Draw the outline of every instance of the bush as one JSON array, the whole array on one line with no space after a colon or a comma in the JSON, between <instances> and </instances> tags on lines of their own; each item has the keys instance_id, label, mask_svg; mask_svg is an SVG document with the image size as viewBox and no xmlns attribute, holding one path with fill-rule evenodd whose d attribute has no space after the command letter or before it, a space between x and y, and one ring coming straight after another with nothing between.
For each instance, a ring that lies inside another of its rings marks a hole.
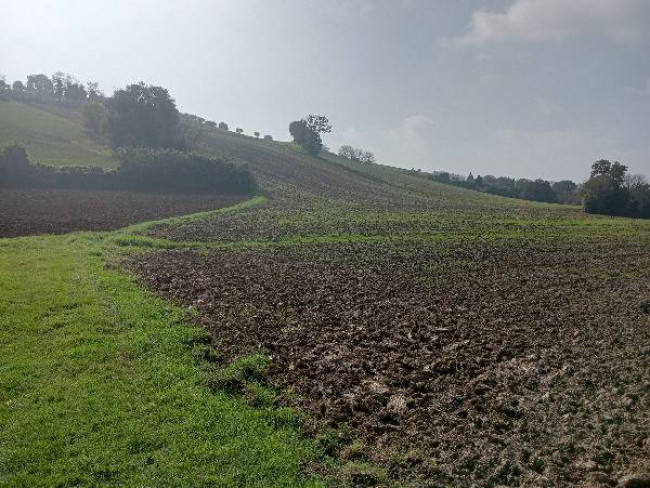
<instances>
[{"instance_id":1,"label":"bush","mask_svg":"<svg viewBox=\"0 0 650 488\"><path fill-rule=\"evenodd\" d=\"M184 153L173 150L157 150L138 148L121 149L118 154L121 164L117 170L106 171L99 168L82 168L78 167L58 168L30 163L23 147L12 146L5 149L0 155L0 186L18 188L49 188L106 190L154 191L180 193L217 193L250 194L255 192L257 187L253 177L247 170L219 160L209 158L193 153Z\"/></svg>"},{"instance_id":2,"label":"bush","mask_svg":"<svg viewBox=\"0 0 650 488\"><path fill-rule=\"evenodd\" d=\"M124 187L128 189L197 193L239 193L246 194L253 193L256 189L255 181L247 170L222 161L206 157L193 153L185 153L171 149L161 150L155 150L142 148L129 148L118 151L118 157L121 163L118 173L119 178Z\"/></svg>"},{"instance_id":3,"label":"bush","mask_svg":"<svg viewBox=\"0 0 650 488\"><path fill-rule=\"evenodd\" d=\"M77 167L57 168L49 166L31 163L28 158L25 149L19 146L9 146L0 155L0 186L14 188L48 188L71 189L88 189L92 190L109 189L117 189L118 185L117 171L105 171L100 168L89 168Z\"/></svg>"}]
</instances>

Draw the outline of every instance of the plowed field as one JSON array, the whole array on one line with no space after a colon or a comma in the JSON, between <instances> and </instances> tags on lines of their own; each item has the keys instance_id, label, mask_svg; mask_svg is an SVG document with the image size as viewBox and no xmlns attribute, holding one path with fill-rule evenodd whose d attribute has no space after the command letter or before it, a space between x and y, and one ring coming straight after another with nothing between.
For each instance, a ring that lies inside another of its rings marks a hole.
<instances>
[{"instance_id":1,"label":"plowed field","mask_svg":"<svg viewBox=\"0 0 650 488\"><path fill-rule=\"evenodd\" d=\"M145 221L215 209L230 206L242 201L246 197L228 196L164 194L105 191L63 190L22 190L0 189L0 238L44 234L62 234L79 230L110 230Z\"/></svg>"},{"instance_id":2,"label":"plowed field","mask_svg":"<svg viewBox=\"0 0 650 488\"><path fill-rule=\"evenodd\" d=\"M199 254L186 251L169 251L141 256L131 265L153 289L183 305L197 307L200 323L209 330L225 359L259 351L272 357L271 381L298 394L300 407L330 426L348 425L362 438L364 455L390 468L392 475L421 487L468 486L609 486L622 476L646 468L650 451L650 319L639 304L650 297L650 257L647 238L633 242L624 239L546 240L459 240L420 244L397 243L296 246Z\"/></svg>"}]
</instances>

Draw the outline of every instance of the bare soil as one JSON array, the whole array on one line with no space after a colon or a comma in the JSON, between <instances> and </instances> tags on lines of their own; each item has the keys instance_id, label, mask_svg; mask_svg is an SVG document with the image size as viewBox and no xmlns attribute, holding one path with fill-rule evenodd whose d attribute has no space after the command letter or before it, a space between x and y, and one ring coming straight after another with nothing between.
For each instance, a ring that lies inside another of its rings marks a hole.
<instances>
[{"instance_id":1,"label":"bare soil","mask_svg":"<svg viewBox=\"0 0 650 488\"><path fill-rule=\"evenodd\" d=\"M592 240L574 241L458 241L439 244L362 244L277 247L242 251L221 251L204 254L181 251L158 252L135 258L131 266L151 288L185 306L197 307L200 321L228 359L260 350L272 358L271 380L297 393L299 406L333 428L348 424L363 441L365 455L389 467L393 476L419 487L470 486L610 486L626 474L646 469L650 453L650 319L639 304L650 297L650 259L646 242Z\"/></svg>"},{"instance_id":2,"label":"bare soil","mask_svg":"<svg viewBox=\"0 0 650 488\"><path fill-rule=\"evenodd\" d=\"M248 198L239 196L162 194L108 191L58 190L26 190L0 189L0 238L44 234L61 234L81 230L110 230L145 221L216 209L233 205Z\"/></svg>"}]
</instances>

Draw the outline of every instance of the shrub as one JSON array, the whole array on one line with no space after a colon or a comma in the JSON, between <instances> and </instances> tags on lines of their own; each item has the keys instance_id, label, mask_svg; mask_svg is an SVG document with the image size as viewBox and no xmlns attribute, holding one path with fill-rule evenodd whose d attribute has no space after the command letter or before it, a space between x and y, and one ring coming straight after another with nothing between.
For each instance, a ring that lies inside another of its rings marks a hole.
<instances>
[{"instance_id":1,"label":"shrub","mask_svg":"<svg viewBox=\"0 0 650 488\"><path fill-rule=\"evenodd\" d=\"M123 186L128 189L181 192L192 193L209 193L216 192L249 194L256 190L255 180L247 170L219 160L210 158L193 153L185 153L170 149L156 150L141 148L128 148L118 151L118 157L121 163L118 173L119 179Z\"/></svg>"},{"instance_id":2,"label":"shrub","mask_svg":"<svg viewBox=\"0 0 650 488\"><path fill-rule=\"evenodd\" d=\"M23 147L12 146L5 149L0 155L0 186L19 188L47 188L109 190L153 191L183 193L220 193L249 194L254 193L257 187L253 177L245 168L235 166L229 163L192 153L184 153L174 150L157 150L138 148L130 148L121 150L117 153L122 165L116 170L105 171L99 168L82 168L78 167L58 168L30 163Z\"/></svg>"}]
</instances>

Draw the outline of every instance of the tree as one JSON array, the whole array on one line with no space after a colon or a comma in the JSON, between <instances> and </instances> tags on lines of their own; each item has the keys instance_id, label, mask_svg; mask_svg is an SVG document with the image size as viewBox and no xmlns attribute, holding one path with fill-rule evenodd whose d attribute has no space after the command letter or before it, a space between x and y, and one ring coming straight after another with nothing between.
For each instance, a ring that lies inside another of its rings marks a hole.
<instances>
[{"instance_id":1,"label":"tree","mask_svg":"<svg viewBox=\"0 0 650 488\"><path fill-rule=\"evenodd\" d=\"M142 82L116 91L112 97L106 100L107 115L106 126L110 142L114 147L133 146L158 147L177 147L181 145L179 125L179 114L174 101L169 95L168 91L162 87L146 85Z\"/></svg>"},{"instance_id":2,"label":"tree","mask_svg":"<svg viewBox=\"0 0 650 488\"><path fill-rule=\"evenodd\" d=\"M37 74L35 75L27 75L27 81L26 90L30 92L37 92L41 94L52 94L53 90L53 86L52 82L48 76L44 74Z\"/></svg>"},{"instance_id":3,"label":"tree","mask_svg":"<svg viewBox=\"0 0 650 488\"><path fill-rule=\"evenodd\" d=\"M339 148L338 155L346 159L350 160L354 160L356 157L356 152L354 148L352 146L348 145L344 145Z\"/></svg>"},{"instance_id":4,"label":"tree","mask_svg":"<svg viewBox=\"0 0 650 488\"><path fill-rule=\"evenodd\" d=\"M25 91L25 85L19 80L17 80L13 82L12 87L13 91L21 93Z\"/></svg>"},{"instance_id":5,"label":"tree","mask_svg":"<svg viewBox=\"0 0 650 488\"><path fill-rule=\"evenodd\" d=\"M221 130L228 131L229 129L229 127L227 123L223 122L219 122L218 127Z\"/></svg>"},{"instance_id":6,"label":"tree","mask_svg":"<svg viewBox=\"0 0 650 488\"><path fill-rule=\"evenodd\" d=\"M581 194L583 201L583 205L585 213L592 213L619 216L623 216L627 214L629 210L629 194L625 189L616 183L616 181L607 175L602 174L598 174L584 183L581 189Z\"/></svg>"},{"instance_id":7,"label":"tree","mask_svg":"<svg viewBox=\"0 0 650 488\"><path fill-rule=\"evenodd\" d=\"M607 160L602 159L593 163L591 168L590 179L581 187L581 195L585 212L609 215L620 216L629 215L632 211L633 204L630 198L630 193L624 185L627 167L618 162L612 163Z\"/></svg>"},{"instance_id":8,"label":"tree","mask_svg":"<svg viewBox=\"0 0 650 488\"><path fill-rule=\"evenodd\" d=\"M236 133L239 134L243 134L243 129L241 128L236 128Z\"/></svg>"},{"instance_id":9,"label":"tree","mask_svg":"<svg viewBox=\"0 0 650 488\"><path fill-rule=\"evenodd\" d=\"M98 100L104 97L103 92L99 88L99 84L96 82L86 82L86 90L89 100L94 101Z\"/></svg>"},{"instance_id":10,"label":"tree","mask_svg":"<svg viewBox=\"0 0 650 488\"><path fill-rule=\"evenodd\" d=\"M624 187L628 192L630 200L630 207L632 216L643 218L650 218L650 185L643 175L634 174L632 175L626 175L624 182Z\"/></svg>"},{"instance_id":11,"label":"tree","mask_svg":"<svg viewBox=\"0 0 650 488\"><path fill-rule=\"evenodd\" d=\"M517 182L520 193L519 197L523 199L544 202L556 202L556 196L551 187L550 183L546 180L538 179L533 181L522 179Z\"/></svg>"},{"instance_id":12,"label":"tree","mask_svg":"<svg viewBox=\"0 0 650 488\"><path fill-rule=\"evenodd\" d=\"M65 90L66 80L66 75L62 72L57 72L52 75L53 92L56 99L60 101L63 100Z\"/></svg>"},{"instance_id":13,"label":"tree","mask_svg":"<svg viewBox=\"0 0 650 488\"><path fill-rule=\"evenodd\" d=\"M82 121L85 127L94 135L100 135L103 131L104 126L106 119L106 110L103 104L97 101L87 100L82 106L81 114L82 116Z\"/></svg>"},{"instance_id":14,"label":"tree","mask_svg":"<svg viewBox=\"0 0 650 488\"><path fill-rule=\"evenodd\" d=\"M6 81L4 75L0 75L0 99L5 100L9 100L10 98L10 87Z\"/></svg>"},{"instance_id":15,"label":"tree","mask_svg":"<svg viewBox=\"0 0 650 488\"><path fill-rule=\"evenodd\" d=\"M339 148L338 155L351 161L369 164L373 163L375 160L374 154L368 151L361 149L354 148L348 145L344 145Z\"/></svg>"},{"instance_id":16,"label":"tree","mask_svg":"<svg viewBox=\"0 0 650 488\"><path fill-rule=\"evenodd\" d=\"M332 126L326 116L318 115L308 115L304 120L308 128L312 131L319 134L322 133L330 133L332 129Z\"/></svg>"},{"instance_id":17,"label":"tree","mask_svg":"<svg viewBox=\"0 0 650 488\"><path fill-rule=\"evenodd\" d=\"M593 163L590 177L593 178L600 175L610 177L617 185L623 185L627 169L627 166L623 165L619 162L612 163L607 160L602 159Z\"/></svg>"},{"instance_id":18,"label":"tree","mask_svg":"<svg viewBox=\"0 0 650 488\"><path fill-rule=\"evenodd\" d=\"M260 132L256 131L255 133L254 131L254 136L257 138L261 137L260 136Z\"/></svg>"},{"instance_id":19,"label":"tree","mask_svg":"<svg viewBox=\"0 0 650 488\"><path fill-rule=\"evenodd\" d=\"M73 105L78 105L84 102L87 97L87 93L83 85L75 81L69 83L65 85L64 100Z\"/></svg>"},{"instance_id":20,"label":"tree","mask_svg":"<svg viewBox=\"0 0 650 488\"><path fill-rule=\"evenodd\" d=\"M440 183L446 184L450 184L451 182L450 174L447 172L439 172L434 174L432 179Z\"/></svg>"},{"instance_id":21,"label":"tree","mask_svg":"<svg viewBox=\"0 0 650 488\"><path fill-rule=\"evenodd\" d=\"M331 132L332 127L327 118L321 115L309 115L303 119L291 122L289 126L289 131L293 138L294 142L300 145L311 155L316 155L320 153L323 148L323 143L320 134Z\"/></svg>"},{"instance_id":22,"label":"tree","mask_svg":"<svg viewBox=\"0 0 650 488\"><path fill-rule=\"evenodd\" d=\"M273 139L272 135L264 135L264 138L263 139L267 141L273 141Z\"/></svg>"},{"instance_id":23,"label":"tree","mask_svg":"<svg viewBox=\"0 0 650 488\"><path fill-rule=\"evenodd\" d=\"M571 195L576 193L578 188L574 182L570 180L564 180L552 183L552 187L553 191L559 194L567 195Z\"/></svg>"},{"instance_id":24,"label":"tree","mask_svg":"<svg viewBox=\"0 0 650 488\"><path fill-rule=\"evenodd\" d=\"M471 186L474 184L475 180L474 176L473 176L472 172L470 172L466 180L468 185Z\"/></svg>"},{"instance_id":25,"label":"tree","mask_svg":"<svg viewBox=\"0 0 650 488\"><path fill-rule=\"evenodd\" d=\"M308 131L308 128L305 120L298 120L290 123L289 128L290 135L292 136L295 143L302 145L306 138L306 135Z\"/></svg>"},{"instance_id":26,"label":"tree","mask_svg":"<svg viewBox=\"0 0 650 488\"><path fill-rule=\"evenodd\" d=\"M474 180L474 182L475 186L480 187L483 185L483 179L480 174Z\"/></svg>"}]
</instances>

